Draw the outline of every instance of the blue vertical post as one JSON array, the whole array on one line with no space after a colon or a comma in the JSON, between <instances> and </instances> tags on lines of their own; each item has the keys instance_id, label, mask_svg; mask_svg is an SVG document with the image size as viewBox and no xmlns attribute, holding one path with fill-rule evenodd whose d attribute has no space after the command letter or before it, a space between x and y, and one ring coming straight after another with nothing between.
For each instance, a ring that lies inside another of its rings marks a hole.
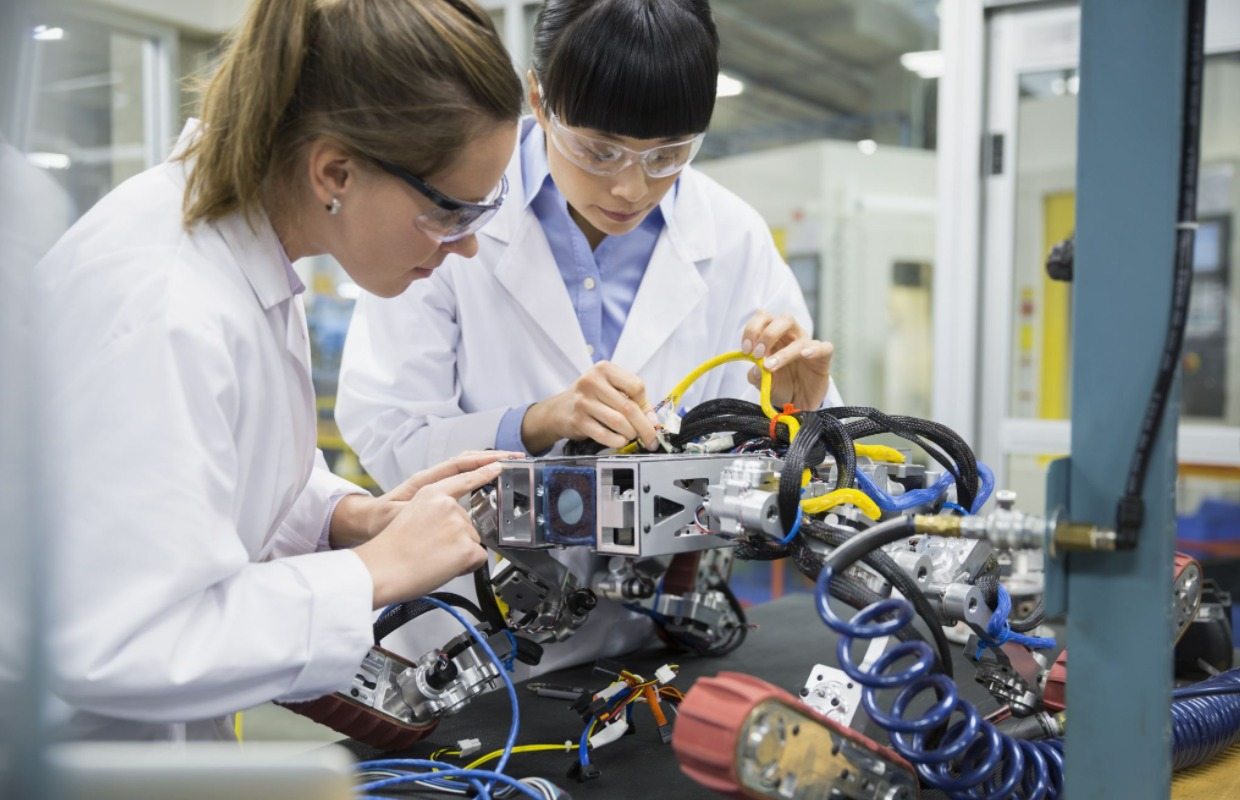
<instances>
[{"instance_id":1,"label":"blue vertical post","mask_svg":"<svg viewBox=\"0 0 1240 800\"><path fill-rule=\"evenodd\" d=\"M1175 250L1188 15L1187 0L1083 0L1082 9L1077 225L1073 328L1074 347L1070 489L1070 517L1112 527L1168 325ZM1128 552L1071 554L1067 580L1069 669L1066 789L1071 800L1167 798L1170 791L1170 692L1172 677L1171 595L1174 543L1175 434L1178 421L1178 382L1167 408L1144 487L1145 516L1137 549Z\"/></svg>"}]
</instances>

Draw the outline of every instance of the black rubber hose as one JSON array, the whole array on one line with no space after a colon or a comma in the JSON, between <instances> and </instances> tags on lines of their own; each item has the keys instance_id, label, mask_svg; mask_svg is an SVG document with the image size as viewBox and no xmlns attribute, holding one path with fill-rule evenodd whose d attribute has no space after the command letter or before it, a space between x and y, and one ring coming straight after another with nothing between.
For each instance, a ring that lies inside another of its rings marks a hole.
<instances>
[{"instance_id":1,"label":"black rubber hose","mask_svg":"<svg viewBox=\"0 0 1240 800\"><path fill-rule=\"evenodd\" d=\"M858 610L885 598L861 582L846 575L834 579L831 591L832 597ZM817 576L823 562L822 556L799 540L793 544L790 552L795 564L802 573L811 579ZM925 637L916 627L911 625L902 627L895 635L900 641L917 640L924 641Z\"/></svg>"},{"instance_id":2,"label":"black rubber hose","mask_svg":"<svg viewBox=\"0 0 1240 800\"><path fill-rule=\"evenodd\" d=\"M886 545L915 534L914 520L911 516L903 515L879 523L848 539L824 558L824 566L830 565L838 575L866 555L877 550Z\"/></svg>"},{"instance_id":3,"label":"black rubber hose","mask_svg":"<svg viewBox=\"0 0 1240 800\"><path fill-rule=\"evenodd\" d=\"M887 553L875 548L858 559L874 570L895 589L909 601L928 629L937 649L941 670L950 677L954 675L950 645L943 630L943 622L918 585ZM837 550L864 534L859 533L851 535L833 529L811 520L806 520L802 527L803 532ZM816 570L810 577L815 579L820 570ZM840 582L839 576L832 583ZM893 541L903 537L897 536Z\"/></svg>"},{"instance_id":4,"label":"black rubber hose","mask_svg":"<svg viewBox=\"0 0 1240 800\"><path fill-rule=\"evenodd\" d=\"M1045 607L1043 598L1040 597L1036 605L1026 617L1017 619L1009 619L1009 625L1011 630L1018 633L1027 633L1041 625L1045 617Z\"/></svg>"}]
</instances>

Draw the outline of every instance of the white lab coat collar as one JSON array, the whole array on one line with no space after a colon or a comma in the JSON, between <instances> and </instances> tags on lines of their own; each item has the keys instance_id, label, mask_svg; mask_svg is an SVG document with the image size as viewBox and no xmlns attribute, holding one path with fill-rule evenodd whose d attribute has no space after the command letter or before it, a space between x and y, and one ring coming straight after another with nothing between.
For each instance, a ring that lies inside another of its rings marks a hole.
<instances>
[{"instance_id":1,"label":"white lab coat collar","mask_svg":"<svg viewBox=\"0 0 1240 800\"><path fill-rule=\"evenodd\" d=\"M688 315L693 313L708 290L697 265L716 256L714 213L697 175L690 167L682 174L677 192L669 191L660 204L665 223L612 358L635 372L641 369ZM521 200L525 195L519 146L507 169L510 199L480 235L508 245L493 270L496 278L556 344L579 372L584 372L593 364L554 258L534 211ZM522 138L535 121L528 117L521 122ZM561 287L550 292L546 287Z\"/></svg>"},{"instance_id":2,"label":"white lab coat collar","mask_svg":"<svg viewBox=\"0 0 1240 800\"><path fill-rule=\"evenodd\" d=\"M260 208L248 214L236 212L208 224L220 235L245 276L263 309L267 310L294 297L294 290L290 284L281 259L282 246L265 212ZM169 158L170 162L176 161L192 141L199 136L203 126L198 119L191 118L187 122ZM173 179L183 188L192 164L180 163L172 171Z\"/></svg>"}]
</instances>

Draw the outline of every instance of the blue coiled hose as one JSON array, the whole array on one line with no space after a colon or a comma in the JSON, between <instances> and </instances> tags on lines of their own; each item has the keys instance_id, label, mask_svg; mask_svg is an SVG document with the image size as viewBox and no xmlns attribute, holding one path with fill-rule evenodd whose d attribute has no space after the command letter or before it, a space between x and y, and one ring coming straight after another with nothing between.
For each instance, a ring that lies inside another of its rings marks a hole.
<instances>
[{"instance_id":1,"label":"blue coiled hose","mask_svg":"<svg viewBox=\"0 0 1240 800\"><path fill-rule=\"evenodd\" d=\"M840 668L863 687L862 704L872 719L890 733L891 748L915 766L923 783L945 792L955 800L1001 800L1007 798L1046 800L1062 796L1063 754L1061 742L1019 741L1001 733L968 702L960 698L955 683L945 675L934 672L935 654L923 640L912 640L898 643L863 670L852 660L851 647L854 641L893 635L912 621L913 608L905 599L894 597L873 603L846 621L830 608L828 588L835 569L828 563L819 574L815 594L818 612L824 623L839 635L837 658ZM905 717L908 707L915 698L930 691L937 701L920 716ZM875 696L879 689L898 689L889 712L880 709ZM931 735L955 717L963 717L948 726L942 736L932 740ZM912 657L913 664L893 671L892 665ZM893 618L875 622L889 613Z\"/></svg>"},{"instance_id":2,"label":"blue coiled hose","mask_svg":"<svg viewBox=\"0 0 1240 800\"><path fill-rule=\"evenodd\" d=\"M850 650L854 641L890 636L911 622L914 612L910 603L896 596L871 604L846 621L830 608L828 588L836 569L829 562L819 574L815 594L818 613L825 625L838 634L837 659L841 669L863 686L862 703L869 716L890 734L892 748L916 767L923 782L948 794L954 800L998 800L1002 798L1053 799L1062 796L1064 764L1062 740L1032 741L1015 739L998 731L967 701L960 698L955 683L945 675L933 672L935 654L923 640L898 642L864 671L854 663ZM1173 726L1172 768L1176 771L1202 763L1240 741L1240 667L1174 692L1171 710ZM905 716L914 698L928 691L935 695L935 703L918 717ZM877 690L899 689L888 712L878 707ZM960 717L934 742L928 734L941 729L953 716ZM893 664L911 658L912 664L892 671ZM891 619L875 622L890 613Z\"/></svg>"},{"instance_id":3,"label":"blue coiled hose","mask_svg":"<svg viewBox=\"0 0 1240 800\"><path fill-rule=\"evenodd\" d=\"M1172 715L1174 749L1172 766L1175 771L1203 763L1240 740L1240 669L1233 669L1202 682L1173 692Z\"/></svg>"}]
</instances>

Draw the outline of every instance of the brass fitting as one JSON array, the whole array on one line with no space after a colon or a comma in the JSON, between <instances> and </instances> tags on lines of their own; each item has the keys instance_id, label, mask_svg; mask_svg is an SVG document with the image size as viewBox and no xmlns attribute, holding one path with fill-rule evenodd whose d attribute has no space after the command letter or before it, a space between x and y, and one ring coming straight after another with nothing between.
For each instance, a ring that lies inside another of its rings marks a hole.
<instances>
[{"instance_id":1,"label":"brass fitting","mask_svg":"<svg viewBox=\"0 0 1240 800\"><path fill-rule=\"evenodd\" d=\"M1115 531L1104 529L1092 524L1066 521L1061 521L1055 526L1051 541L1051 556L1060 551L1113 551L1117 549L1117 536Z\"/></svg>"},{"instance_id":2,"label":"brass fitting","mask_svg":"<svg viewBox=\"0 0 1240 800\"><path fill-rule=\"evenodd\" d=\"M943 537L959 537L962 533L961 517L954 515L914 515L914 524L916 533L932 535Z\"/></svg>"}]
</instances>

